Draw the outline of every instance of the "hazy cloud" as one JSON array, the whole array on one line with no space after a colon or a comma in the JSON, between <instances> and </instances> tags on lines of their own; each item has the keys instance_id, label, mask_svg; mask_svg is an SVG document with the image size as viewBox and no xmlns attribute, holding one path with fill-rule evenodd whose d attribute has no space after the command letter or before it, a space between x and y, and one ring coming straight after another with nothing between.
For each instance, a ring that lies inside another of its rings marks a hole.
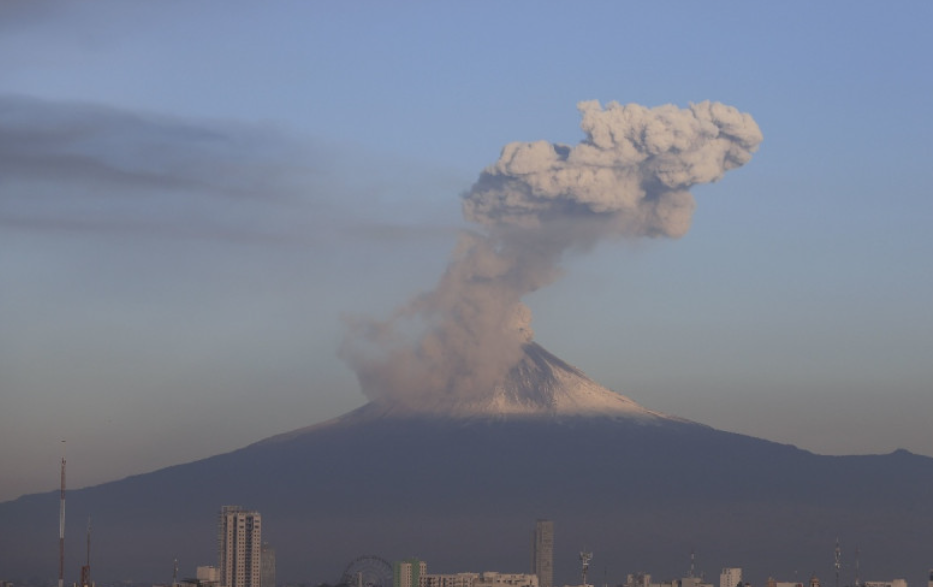
<instances>
[{"instance_id":1,"label":"hazy cloud","mask_svg":"<svg viewBox=\"0 0 933 587\"><path fill-rule=\"evenodd\" d=\"M195 122L116 109L94 104L67 102L50 102L21 96L0 96L0 166L4 179L82 181L88 180L124 188L210 188L220 193L259 195L262 189L275 188L276 194L290 187L283 179L296 175L294 169L287 174L279 173L301 153L298 145L276 132L243 125Z\"/></svg>"},{"instance_id":2,"label":"hazy cloud","mask_svg":"<svg viewBox=\"0 0 933 587\"><path fill-rule=\"evenodd\" d=\"M358 200L373 197L372 190L393 190L379 176L392 166L362 155L321 148L273 128L217 121L190 120L124 110L97 104L47 101L29 97L0 95L0 225L27 230L75 231L217 238L227 240L299 240L306 242L352 232L355 238L386 239L386 235L418 229L381 216L373 204L361 213ZM367 166L370 180L348 180L344 177L359 166Z\"/></svg>"}]
</instances>

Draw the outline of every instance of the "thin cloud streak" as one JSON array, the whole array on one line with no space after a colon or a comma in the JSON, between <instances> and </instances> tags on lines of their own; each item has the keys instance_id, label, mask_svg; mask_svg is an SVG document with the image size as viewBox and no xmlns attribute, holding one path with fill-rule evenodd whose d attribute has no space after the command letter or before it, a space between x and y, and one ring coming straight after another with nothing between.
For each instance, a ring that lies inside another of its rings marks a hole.
<instances>
[{"instance_id":1,"label":"thin cloud streak","mask_svg":"<svg viewBox=\"0 0 933 587\"><path fill-rule=\"evenodd\" d=\"M372 195L370 186L351 187L335 178L332 169L344 165L370 165L376 177L384 164L314 146L278 130L253 125L198 121L128 111L97 104L46 101L29 97L0 95L0 225L12 229L155 237L209 239L249 243L290 243L317 245L348 238L381 241L448 237L457 229L384 220L372 207L361 211L358 201ZM391 184L376 189L392 190Z\"/></svg>"}]
</instances>

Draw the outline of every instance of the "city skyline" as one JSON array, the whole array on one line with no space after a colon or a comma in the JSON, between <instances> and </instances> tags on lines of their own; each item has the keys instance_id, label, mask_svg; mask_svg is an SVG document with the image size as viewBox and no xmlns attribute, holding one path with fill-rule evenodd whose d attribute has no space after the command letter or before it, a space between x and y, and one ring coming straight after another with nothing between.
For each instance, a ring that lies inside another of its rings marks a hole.
<instances>
[{"instance_id":1,"label":"city skyline","mask_svg":"<svg viewBox=\"0 0 933 587\"><path fill-rule=\"evenodd\" d=\"M527 574L501 569L447 571L443 573L429 572L427 561L416 558L407 558L389 563L379 557L368 554L348 563L347 572L358 562L366 559L377 560L391 567L392 577L386 575L383 580L392 580L392 587L542 587L553 584L554 537L554 520L538 519L535 523L531 549L532 559L531 572ZM259 527L260 513L237 506L222 506L219 517L219 561L217 567L198 565L197 571L198 584L235 587L249 584L250 578L245 575L225 584L223 577L231 574L225 571L225 562L251 550L251 543L261 542L261 587L275 587L275 550L262 540ZM655 575L642 571L625 572L625 583L616 578L611 584L621 587L744 587L752 587L753 583L744 580L742 567L722 567L716 584L706 578L706 573L696 567L696 551L692 550L689 557L689 571L680 576L669 571L659 582ZM903 576L867 579L860 577L858 548L854 551L855 563L847 563L840 584L840 573L843 569L842 551L837 538L834 553L835 584L850 587L909 587ZM770 574L765 587L821 587L820 572L814 569L805 577L794 577L792 581L781 580ZM360 572L358 579L369 587L390 587L372 582L379 579L372 568ZM586 552L587 560L583 562L581 551L580 558L585 568L593 558L593 552ZM237 531L245 531L249 525L249 536L237 536ZM933 587L933 567L929 571L929 587ZM580 583L579 587L601 584L595 581ZM602 585L608 585L608 576L604 576ZM572 582L564 587L574 587Z\"/></svg>"},{"instance_id":2,"label":"city skyline","mask_svg":"<svg viewBox=\"0 0 933 587\"><path fill-rule=\"evenodd\" d=\"M710 99L754 116L765 138L753 160L713 184L693 188L697 208L690 230L678 239L619 239L575 248L561 258L561 279L522 298L534 313L534 339L599 382L654 410L826 454L888 453L898 448L933 456L927 414L933 413L929 252L933 246L925 220L933 215L929 110L932 7L908 1L893 11L869 2L813 6L803 1L761 6L724 2L710 6L594 3L586 9L559 3L408 5L291 3L261 8L245 2L164 3L104 2L82 5L13 0L0 7L0 465L0 501L56 489L61 439L69 441L69 487L83 487L227 452L270 436L330 419L366 402L354 372L338 355L353 318L384 320L420 293L431 290L442 275L462 230L478 230L461 217L461 198L510 143L528 140L575 146L585 137L576 105L590 101L685 109Z\"/></svg>"}]
</instances>

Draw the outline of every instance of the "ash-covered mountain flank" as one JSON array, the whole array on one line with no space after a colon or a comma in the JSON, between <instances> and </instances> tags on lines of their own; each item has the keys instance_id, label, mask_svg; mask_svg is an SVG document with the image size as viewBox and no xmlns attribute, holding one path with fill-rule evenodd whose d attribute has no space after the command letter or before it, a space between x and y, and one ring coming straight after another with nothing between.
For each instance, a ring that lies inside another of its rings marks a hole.
<instances>
[{"instance_id":1,"label":"ash-covered mountain flank","mask_svg":"<svg viewBox=\"0 0 933 587\"><path fill-rule=\"evenodd\" d=\"M93 573L98 583L119 580L168 581L176 557L185 576L198 565L216 564L216 513L223 504L239 504L262 512L264 538L276 548L279 582L334 582L350 560L367 553L393 560L417 555L428 562L430 572L483 571L528 572L530 532L537 517L555 520L555 583L579 583L577 554L584 545L595 553L592 567L615 585L629 572L648 571L665 580L686 573L692 549L710 577L722 566L742 566L752 583L807 577L814 571L826 581L834 574L832 552L837 536L848 553L861 549L861 578L922 580L933 559L933 459L900 451L885 456L823 457L793 447L728 432L652 411L602 387L537 345L529 344L504 383L478 401L444 396L418 406L373 402L340 418L270 438L233 452L69 493L65 581L74 582L83 560L84 527L89 516L94 522ZM0 576L12 579L42 578L52 583L57 573L58 493L53 491L0 504ZM852 573L853 562L848 559L842 573Z\"/></svg>"}]
</instances>

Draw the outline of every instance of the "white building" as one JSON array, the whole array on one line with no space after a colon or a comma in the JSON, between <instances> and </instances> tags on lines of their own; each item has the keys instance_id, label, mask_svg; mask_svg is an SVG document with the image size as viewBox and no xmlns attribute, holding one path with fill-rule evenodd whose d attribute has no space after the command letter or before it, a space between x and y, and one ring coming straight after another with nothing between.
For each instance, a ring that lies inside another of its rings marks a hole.
<instances>
[{"instance_id":1,"label":"white building","mask_svg":"<svg viewBox=\"0 0 933 587\"><path fill-rule=\"evenodd\" d=\"M427 571L426 562L415 559L407 559L409 560L400 561L393 564L393 576L394 587L424 587L424 580L427 575Z\"/></svg>"},{"instance_id":2,"label":"white building","mask_svg":"<svg viewBox=\"0 0 933 587\"><path fill-rule=\"evenodd\" d=\"M215 586L219 584L219 579L220 575L218 567L214 566L198 566L196 569L196 578L200 584L206 587Z\"/></svg>"},{"instance_id":3,"label":"white building","mask_svg":"<svg viewBox=\"0 0 933 587\"><path fill-rule=\"evenodd\" d=\"M223 506L219 515L218 532L218 566L220 587L261 587L261 517L258 512L246 510L238 506Z\"/></svg>"},{"instance_id":4,"label":"white building","mask_svg":"<svg viewBox=\"0 0 933 587\"><path fill-rule=\"evenodd\" d=\"M626 582L623 587L714 587L712 584L704 582L702 578L696 577L690 577L659 583L652 582L652 578L650 574L644 573L627 574Z\"/></svg>"},{"instance_id":5,"label":"white building","mask_svg":"<svg viewBox=\"0 0 933 587\"><path fill-rule=\"evenodd\" d=\"M867 581L864 583L864 587L907 587L907 581L904 579L894 579L889 581Z\"/></svg>"},{"instance_id":6,"label":"white building","mask_svg":"<svg viewBox=\"0 0 933 587\"><path fill-rule=\"evenodd\" d=\"M515 574L492 572L482 572L474 581L472 587L539 587L539 577L535 574Z\"/></svg>"},{"instance_id":7,"label":"white building","mask_svg":"<svg viewBox=\"0 0 933 587\"><path fill-rule=\"evenodd\" d=\"M742 581L742 568L723 568L720 577L719 587L736 587L740 585Z\"/></svg>"},{"instance_id":8,"label":"white building","mask_svg":"<svg viewBox=\"0 0 933 587\"><path fill-rule=\"evenodd\" d=\"M459 573L455 574L425 574L424 587L473 587L475 580L479 577L479 573Z\"/></svg>"},{"instance_id":9,"label":"white building","mask_svg":"<svg viewBox=\"0 0 933 587\"><path fill-rule=\"evenodd\" d=\"M427 574L421 587L540 587L537 574L524 574L489 572L477 573L468 573L446 574Z\"/></svg>"}]
</instances>

